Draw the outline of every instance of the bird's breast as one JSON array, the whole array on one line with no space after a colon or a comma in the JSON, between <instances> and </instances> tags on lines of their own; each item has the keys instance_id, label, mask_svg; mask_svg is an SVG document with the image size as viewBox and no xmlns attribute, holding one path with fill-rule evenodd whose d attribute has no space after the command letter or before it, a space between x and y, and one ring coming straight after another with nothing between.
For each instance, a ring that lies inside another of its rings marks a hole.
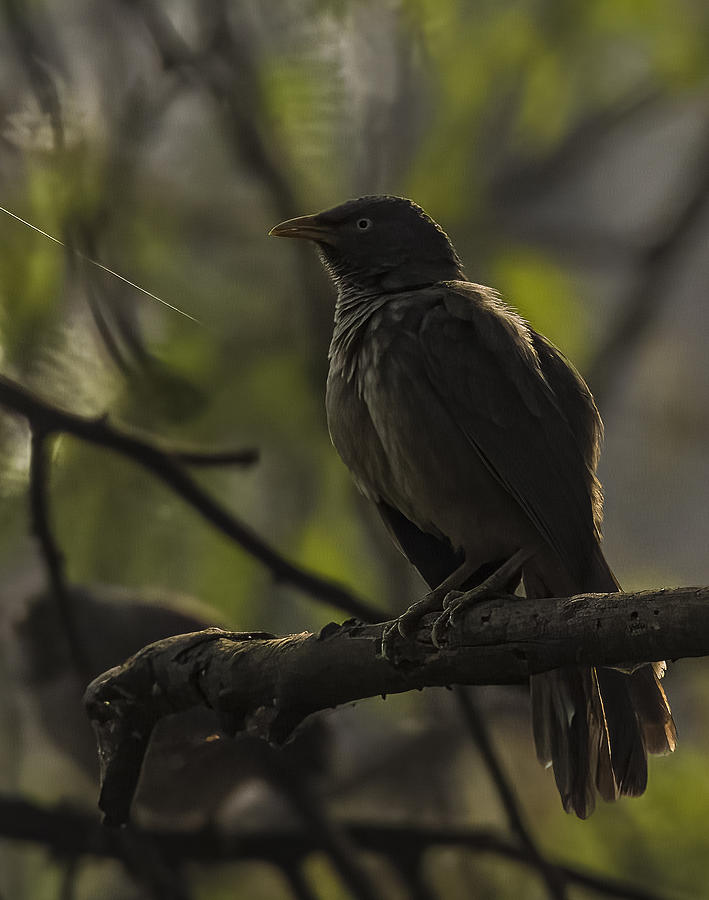
<instances>
[{"instance_id":1,"label":"bird's breast","mask_svg":"<svg viewBox=\"0 0 709 900\"><path fill-rule=\"evenodd\" d=\"M417 335L416 320L421 319L425 310L412 315L394 307L373 316L365 331L359 335L355 352L351 343L348 355L332 354L326 400L328 421L332 442L363 493L374 501L383 500L400 511L423 531L448 538L454 546L482 553L497 552L501 533L503 542L509 539L509 526L495 527L494 519L509 514L510 498L491 475L435 391L427 375Z\"/></svg>"}]
</instances>

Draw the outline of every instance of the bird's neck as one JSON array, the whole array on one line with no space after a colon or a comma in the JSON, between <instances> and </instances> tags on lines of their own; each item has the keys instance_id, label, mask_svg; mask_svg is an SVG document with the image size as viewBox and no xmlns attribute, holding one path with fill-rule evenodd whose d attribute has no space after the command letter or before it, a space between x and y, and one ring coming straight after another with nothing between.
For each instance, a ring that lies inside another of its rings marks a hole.
<instances>
[{"instance_id":1,"label":"bird's neck","mask_svg":"<svg viewBox=\"0 0 709 900\"><path fill-rule=\"evenodd\" d=\"M361 268L354 267L350 261L346 263L321 247L321 258L337 288L334 329L329 354L331 365L342 370L348 379L354 376L357 360L357 351L372 315L379 309L400 293L428 287L441 281L458 280L466 278L457 257L450 259L417 260L413 265L410 260L400 265L389 261L373 265L371 261Z\"/></svg>"},{"instance_id":2,"label":"bird's neck","mask_svg":"<svg viewBox=\"0 0 709 900\"><path fill-rule=\"evenodd\" d=\"M450 258L437 256L431 259L419 258L413 262L408 258L401 261L385 260L375 263L370 260L358 267L321 247L320 252L322 261L338 290L338 306L346 307L361 303L367 304L375 297L426 287L442 281L466 279L462 265L453 251Z\"/></svg>"},{"instance_id":3,"label":"bird's neck","mask_svg":"<svg viewBox=\"0 0 709 900\"><path fill-rule=\"evenodd\" d=\"M388 301L390 295L380 292L366 292L340 284L335 308L334 327L329 354L331 365L346 371L347 381L351 378L356 368L357 352L363 336L372 315Z\"/></svg>"}]
</instances>

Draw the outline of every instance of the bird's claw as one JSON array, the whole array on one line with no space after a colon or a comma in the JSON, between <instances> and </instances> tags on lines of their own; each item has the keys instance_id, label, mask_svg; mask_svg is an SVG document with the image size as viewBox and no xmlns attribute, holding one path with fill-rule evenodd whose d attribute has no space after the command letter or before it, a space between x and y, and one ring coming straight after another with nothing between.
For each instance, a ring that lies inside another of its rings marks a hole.
<instances>
[{"instance_id":1,"label":"bird's claw","mask_svg":"<svg viewBox=\"0 0 709 900\"><path fill-rule=\"evenodd\" d=\"M405 624L401 625L401 619L397 619L385 626L382 636L381 651L382 656L390 662L395 664L397 655L396 650L397 643L403 640L410 640L414 637L408 630L408 626Z\"/></svg>"},{"instance_id":2,"label":"bird's claw","mask_svg":"<svg viewBox=\"0 0 709 900\"><path fill-rule=\"evenodd\" d=\"M404 639L411 640L414 638L418 630L422 617L431 610L430 602L428 596L412 604L396 621L396 625L398 632Z\"/></svg>"},{"instance_id":3,"label":"bird's claw","mask_svg":"<svg viewBox=\"0 0 709 900\"><path fill-rule=\"evenodd\" d=\"M394 650L397 640L400 640L400 634L398 630L398 620L395 620L384 627L382 636L381 651L382 656L390 662L394 662L395 655Z\"/></svg>"},{"instance_id":4,"label":"bird's claw","mask_svg":"<svg viewBox=\"0 0 709 900\"><path fill-rule=\"evenodd\" d=\"M460 597L464 596L464 592L453 590L447 593L444 598L443 603L443 609L444 611L448 610L454 606Z\"/></svg>"},{"instance_id":5,"label":"bird's claw","mask_svg":"<svg viewBox=\"0 0 709 900\"><path fill-rule=\"evenodd\" d=\"M393 661L394 655L394 647L397 640L402 639L409 641L414 640L418 632L422 618L428 613L440 607L432 595L428 595L414 603L399 617L384 628L381 649L382 655L388 660Z\"/></svg>"},{"instance_id":6,"label":"bird's claw","mask_svg":"<svg viewBox=\"0 0 709 900\"><path fill-rule=\"evenodd\" d=\"M430 639L435 649L440 649L447 641L447 630L458 625L466 610L484 600L500 595L500 590L486 582L472 590L464 592L454 590L447 592L441 601L439 592L433 591L412 605L397 619L388 624L383 631L381 650L383 657L394 663L395 656L394 649L397 640L414 641L421 626L421 619L428 613L439 612L430 630Z\"/></svg>"},{"instance_id":7,"label":"bird's claw","mask_svg":"<svg viewBox=\"0 0 709 900\"><path fill-rule=\"evenodd\" d=\"M469 595L464 592L458 591L450 591L445 597L443 603L443 609L441 613L434 622L431 629L431 639L433 646L439 649L447 641L446 633L448 629L457 625L460 617L460 613L468 604L465 600Z\"/></svg>"},{"instance_id":8,"label":"bird's claw","mask_svg":"<svg viewBox=\"0 0 709 900\"><path fill-rule=\"evenodd\" d=\"M431 631L431 641L438 650L446 640L445 635L448 629L457 627L465 615L471 608L487 600L505 598L513 601L517 599L517 595L490 588L488 585L484 584L466 592L452 591L447 594L443 604L443 610L433 624Z\"/></svg>"}]
</instances>

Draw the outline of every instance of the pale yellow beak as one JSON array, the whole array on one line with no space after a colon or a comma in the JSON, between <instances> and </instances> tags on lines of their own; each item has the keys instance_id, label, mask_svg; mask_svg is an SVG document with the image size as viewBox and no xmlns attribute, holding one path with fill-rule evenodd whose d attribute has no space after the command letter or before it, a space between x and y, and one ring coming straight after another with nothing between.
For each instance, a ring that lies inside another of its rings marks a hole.
<instances>
[{"instance_id":1,"label":"pale yellow beak","mask_svg":"<svg viewBox=\"0 0 709 900\"><path fill-rule=\"evenodd\" d=\"M269 236L274 236L307 239L322 243L335 244L335 236L331 227L322 223L315 214L295 218L285 221L273 227L269 232Z\"/></svg>"}]
</instances>

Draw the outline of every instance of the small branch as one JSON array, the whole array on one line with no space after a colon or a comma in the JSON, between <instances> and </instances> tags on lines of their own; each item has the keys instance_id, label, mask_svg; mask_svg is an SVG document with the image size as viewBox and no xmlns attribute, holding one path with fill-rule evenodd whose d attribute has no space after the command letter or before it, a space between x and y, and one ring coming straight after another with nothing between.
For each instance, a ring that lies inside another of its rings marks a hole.
<instances>
[{"instance_id":1,"label":"small branch","mask_svg":"<svg viewBox=\"0 0 709 900\"><path fill-rule=\"evenodd\" d=\"M30 420L32 432L30 466L30 501L32 528L39 541L42 555L47 569L49 583L69 649L70 657L82 683L90 679L92 670L85 645L82 641L72 593L65 579L63 556L54 538L50 522L48 491L48 467L47 456L51 438L40 422ZM140 844L136 842L130 830L125 830L116 846L116 854L139 882L145 885L150 896L156 900L189 900L189 895L172 871L160 858L160 854L144 842ZM70 864L63 883L62 895L72 896L74 881L74 867ZM147 747L141 747L141 761Z\"/></svg>"},{"instance_id":2,"label":"small branch","mask_svg":"<svg viewBox=\"0 0 709 900\"><path fill-rule=\"evenodd\" d=\"M76 896L76 883L78 879L79 871L79 861L78 857L74 857L67 860L61 879L61 884L59 896L59 900L75 900Z\"/></svg>"},{"instance_id":3,"label":"small branch","mask_svg":"<svg viewBox=\"0 0 709 900\"><path fill-rule=\"evenodd\" d=\"M45 401L7 377L0 375L0 405L25 417L35 431L38 427L46 436L52 433L66 433L92 444L117 452L142 466L166 484L206 520L265 566L277 581L289 584L317 600L333 605L353 616L374 622L383 615L382 611L362 600L337 583L296 566L268 545L247 526L210 496L180 465L185 450L161 449L156 445L109 424L106 417L90 418L65 411Z\"/></svg>"},{"instance_id":4,"label":"small branch","mask_svg":"<svg viewBox=\"0 0 709 900\"><path fill-rule=\"evenodd\" d=\"M359 859L356 847L344 828L330 817L307 780L293 776L293 772L284 764L279 754L270 753L266 761L269 780L287 800L294 811L320 848L325 852L355 900L377 900L379 894L368 872Z\"/></svg>"},{"instance_id":5,"label":"small branch","mask_svg":"<svg viewBox=\"0 0 709 900\"><path fill-rule=\"evenodd\" d=\"M235 860L252 860L265 861L281 867L296 867L308 854L320 849L314 836L303 829L288 828L254 832L240 831L234 834L222 834L209 827L198 831L180 832L135 830L136 839L146 838L159 850L162 859L169 861L225 862ZM64 808L44 809L25 800L0 797L0 836L7 840L29 841L50 846L56 855L67 857L86 855L122 859L121 832L104 828L90 815ZM494 854L532 868L535 864L523 848L492 831L480 829L368 823L339 823L359 848L395 859L420 856L428 849L438 847L461 847L477 853ZM570 883L621 900L662 900L658 893L640 888L620 880L598 876L586 871L562 865L560 869Z\"/></svg>"},{"instance_id":6,"label":"small branch","mask_svg":"<svg viewBox=\"0 0 709 900\"><path fill-rule=\"evenodd\" d=\"M531 859L536 860L538 870L547 887L549 896L557 900L565 900L568 896L564 877L558 867L549 864L540 851L525 821L513 789L504 771L493 745L488 731L476 705L468 690L459 685L454 692L464 720L489 772L505 812L511 832L515 834Z\"/></svg>"},{"instance_id":7,"label":"small branch","mask_svg":"<svg viewBox=\"0 0 709 900\"><path fill-rule=\"evenodd\" d=\"M419 641L401 642L395 665L380 655L383 624L365 625L354 622L326 626L319 634L305 633L279 638L262 634L235 633L214 629L170 638L149 645L123 664L95 679L86 691L85 703L97 735L102 766L102 790L99 804L110 823L127 821L130 804L152 728L162 716L203 704L219 713L229 734L243 729L280 743L311 713L372 696L451 684L523 683L533 674L573 664L630 665L649 660L709 655L709 588L680 588L653 592L580 595L575 598L482 602L449 637L448 645L438 651L428 642L424 619Z\"/></svg>"},{"instance_id":8,"label":"small branch","mask_svg":"<svg viewBox=\"0 0 709 900\"><path fill-rule=\"evenodd\" d=\"M281 867L284 876L287 880L293 894L296 900L319 900L319 899L305 877L301 865L297 862L284 862Z\"/></svg>"},{"instance_id":9,"label":"small branch","mask_svg":"<svg viewBox=\"0 0 709 900\"><path fill-rule=\"evenodd\" d=\"M423 871L423 853L426 848L416 847L409 852L405 852L400 848L399 855L388 858L388 862L394 866L399 876L410 892L410 900L437 900L437 897L427 883Z\"/></svg>"},{"instance_id":10,"label":"small branch","mask_svg":"<svg viewBox=\"0 0 709 900\"><path fill-rule=\"evenodd\" d=\"M259 61L253 57L253 47L258 45L258 38L252 31L248 16L240 16L236 25L231 25L236 9L222 2L210 4L210 13L213 17L207 46L195 52L174 27L161 4L148 0L122 0L126 5L137 10L144 22L165 70L175 72L189 83L200 82L211 95L223 119L227 141L236 161L262 186L279 218L289 218L302 207L286 162L287 157L268 117L264 115ZM324 374L319 370L325 357L319 354L328 346L331 330L331 302L318 266L308 248L298 246L294 248L301 297L305 304L312 344L318 351L318 363L312 362L319 379Z\"/></svg>"},{"instance_id":11,"label":"small branch","mask_svg":"<svg viewBox=\"0 0 709 900\"><path fill-rule=\"evenodd\" d=\"M658 108L668 98L654 86L649 84L636 86L628 93L618 97L606 107L592 110L585 116L542 158L508 159L502 170L495 174L490 189L492 208L503 206L519 208L520 204L545 197L559 184L560 176L572 177L583 171L596 159L604 143L621 128L625 128L639 116L647 115L649 110Z\"/></svg>"},{"instance_id":12,"label":"small branch","mask_svg":"<svg viewBox=\"0 0 709 900\"><path fill-rule=\"evenodd\" d=\"M73 665L83 685L90 679L92 671L84 643L81 639L71 594L65 578L63 556L54 538L50 522L48 487L49 475L47 461L47 454L50 440L44 432L38 429L33 429L31 439L30 476L30 505L32 529L38 540L45 565L52 596L55 601Z\"/></svg>"},{"instance_id":13,"label":"small branch","mask_svg":"<svg viewBox=\"0 0 709 900\"><path fill-rule=\"evenodd\" d=\"M155 900L190 900L191 896L186 875L181 869L181 860L168 860L160 844L148 833L130 827L118 831L115 836L115 845L118 855L133 879L147 891L148 895Z\"/></svg>"},{"instance_id":14,"label":"small branch","mask_svg":"<svg viewBox=\"0 0 709 900\"><path fill-rule=\"evenodd\" d=\"M46 51L29 21L28 8L21 0L4 0L3 9L14 45L22 60L31 87L40 109L49 119L53 134L54 149L61 152L64 148L65 138L61 104L57 87L51 73L51 64ZM56 56L60 44L53 41L52 52ZM31 11L35 19L41 10L34 6ZM49 26L45 21L42 25Z\"/></svg>"},{"instance_id":15,"label":"small branch","mask_svg":"<svg viewBox=\"0 0 709 900\"><path fill-rule=\"evenodd\" d=\"M259 459L259 451L254 448L239 449L218 451L185 451L175 450L170 454L180 462L186 465L198 467L205 467L228 466L248 467L257 463Z\"/></svg>"},{"instance_id":16,"label":"small branch","mask_svg":"<svg viewBox=\"0 0 709 900\"><path fill-rule=\"evenodd\" d=\"M691 184L690 189L668 226L644 251L639 262L636 281L627 298L619 318L599 347L587 372L587 379L599 406L603 405L611 385L628 366L648 331L655 322L668 300L673 296L671 278L674 267L692 234L702 224L709 199L709 123L707 123L695 160L689 167L692 173L682 172L682 181Z\"/></svg>"}]
</instances>

